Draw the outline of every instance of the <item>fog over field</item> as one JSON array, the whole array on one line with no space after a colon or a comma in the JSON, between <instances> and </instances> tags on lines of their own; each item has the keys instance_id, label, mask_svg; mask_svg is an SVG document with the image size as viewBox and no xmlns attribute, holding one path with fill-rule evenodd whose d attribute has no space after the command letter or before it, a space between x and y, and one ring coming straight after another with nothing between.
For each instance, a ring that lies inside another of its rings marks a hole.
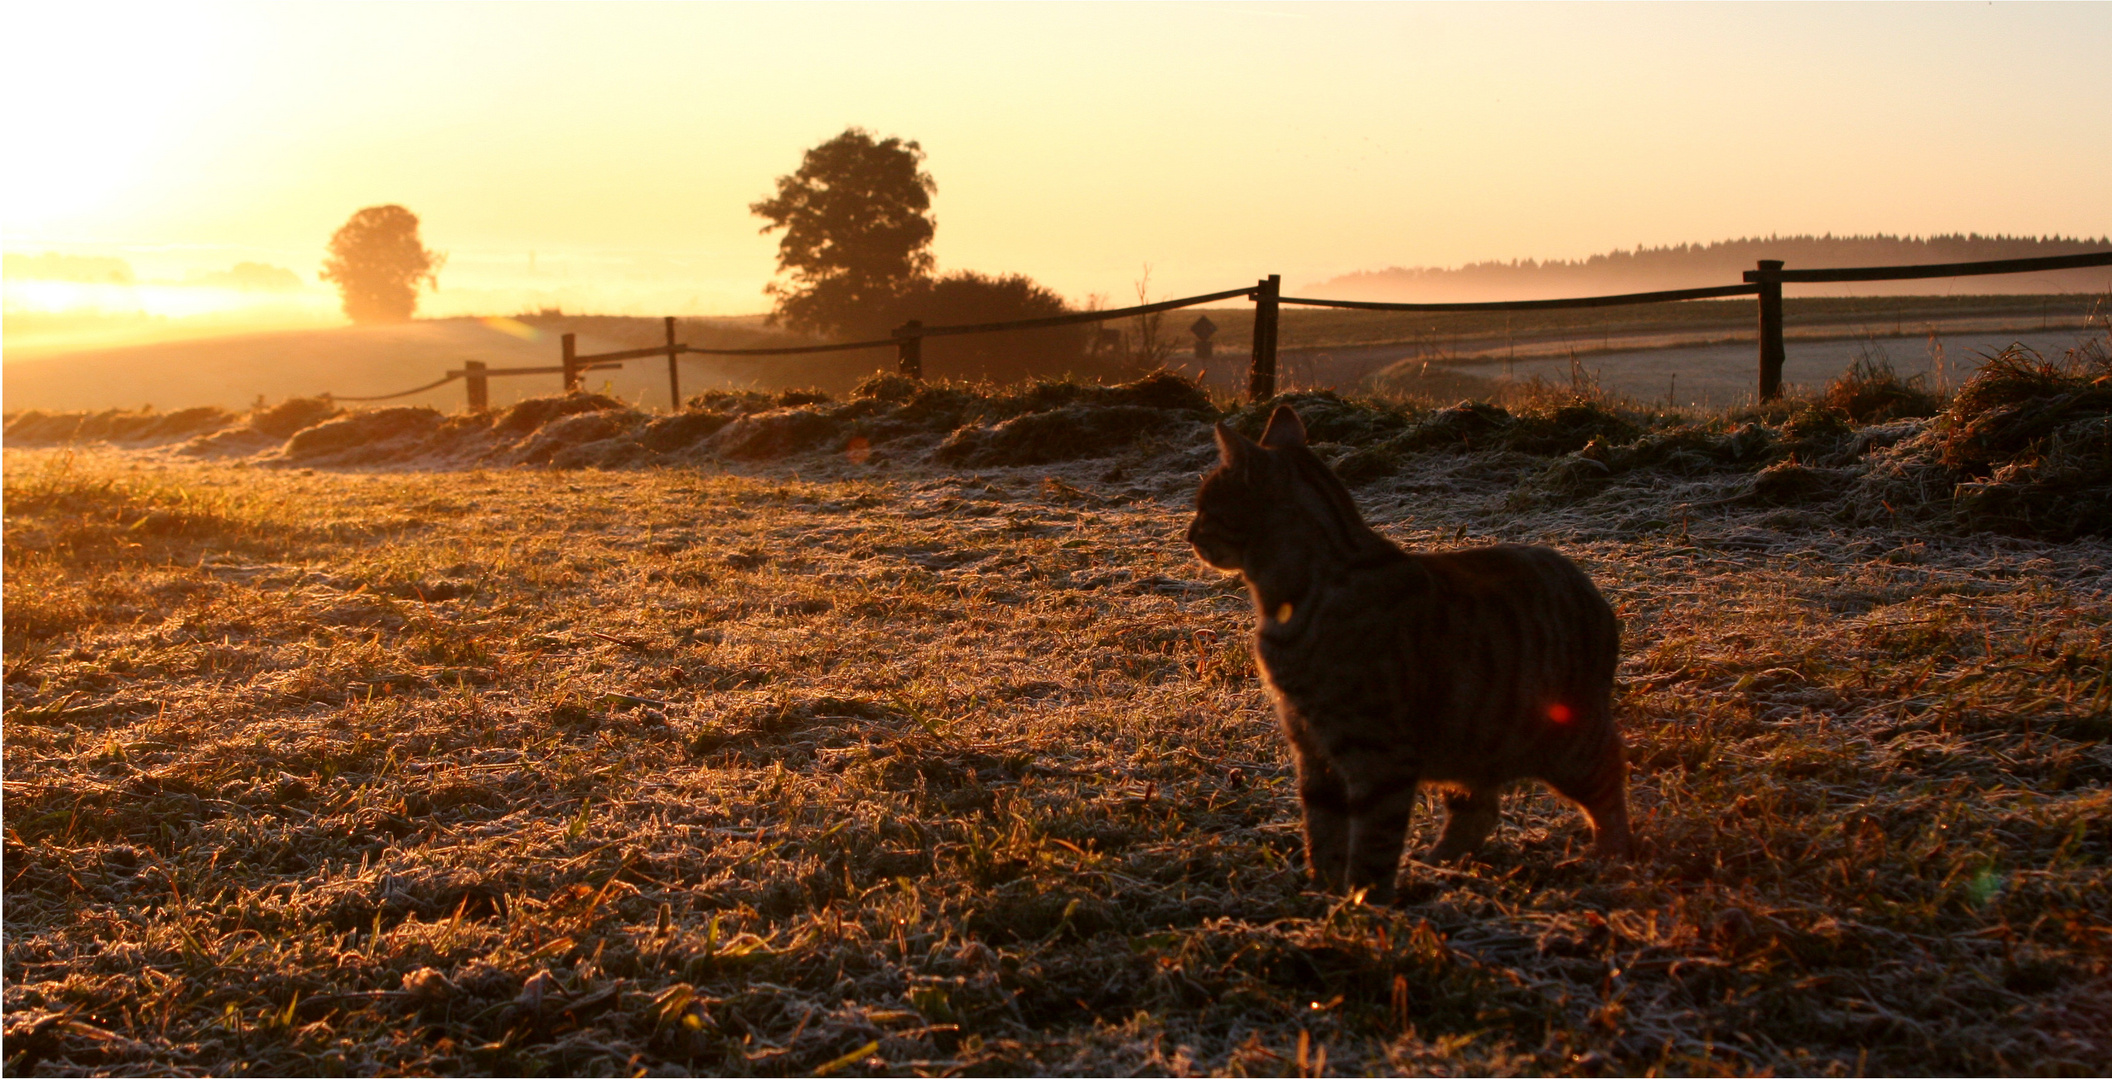
<instances>
[{"instance_id":1,"label":"fog over field","mask_svg":"<svg viewBox=\"0 0 2112 1080\"><path fill-rule=\"evenodd\" d=\"M426 386L473 359L494 367L554 367L560 360L559 334L576 332L580 354L644 347L664 340L659 319L551 317L530 325L517 320L453 318L371 326L278 331L66 352L0 366L6 409L245 408L257 401L329 393L348 401ZM1609 393L1647 401L1720 406L1751 399L1757 363L1746 302L1738 302L1707 318L1679 323L1656 321L1666 306L1593 313L1505 337L1487 328L1432 331L1378 314L1289 309L1282 339L1282 378L1285 389L1329 388L1347 394L1387 391L1390 371L1430 364L1487 379L1571 383L1573 353L1579 371ZM1957 384L1986 356L2018 343L2051 358L2102 332L2091 297L2070 295L1987 309L1968 297L1939 298L1916 318L1812 316L1791 320L1785 379L1792 392L1817 392L1859 359L1889 361L1901 375ZM722 389L778 390L817 385L840 391L868 373L893 369L893 349L881 349L814 360L779 357L739 360L686 355L678 364L683 395ZM1170 331L1169 364L1228 396L1245 387L1251 307L1205 312L1223 326L1214 358L1196 360L1190 335ZM669 407L666 361L656 356L586 373L586 388L654 409ZM740 346L781 343L758 317L682 321L682 341ZM546 373L492 379L491 404L500 407L558 390L559 375ZM382 402L459 410L467 400L460 380ZM1133 336L1135 327L1125 320L1110 324Z\"/></svg>"},{"instance_id":2,"label":"fog over field","mask_svg":"<svg viewBox=\"0 0 2112 1080\"><path fill-rule=\"evenodd\" d=\"M503 333L471 318L281 331L83 351L11 363L0 368L8 408L77 409L216 406L240 409L255 400L330 393L351 396L385 394L433 382L472 358L494 366L555 366L560 360L556 338L533 340ZM554 391L560 380L555 374L494 380L495 404ZM407 397L396 403L460 408L465 398L458 381L441 390ZM623 346L589 338L580 345L583 352Z\"/></svg>"}]
</instances>

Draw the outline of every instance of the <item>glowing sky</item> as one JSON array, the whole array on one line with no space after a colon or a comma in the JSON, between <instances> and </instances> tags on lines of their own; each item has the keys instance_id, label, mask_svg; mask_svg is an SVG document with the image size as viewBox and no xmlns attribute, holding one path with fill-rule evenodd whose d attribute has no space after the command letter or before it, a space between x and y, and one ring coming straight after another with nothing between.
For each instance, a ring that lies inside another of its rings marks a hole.
<instances>
[{"instance_id":1,"label":"glowing sky","mask_svg":"<svg viewBox=\"0 0 2112 1080\"><path fill-rule=\"evenodd\" d=\"M1771 233L2112 233L2111 5L891 5L19 5L4 23L7 169L0 173L0 238L8 251L121 254L150 280L262 260L313 278L329 233L359 206L398 201L424 218L427 244L452 256L426 312L513 311L539 303L639 314L758 312L776 246L746 209L812 145L852 124L921 141L936 179L940 268L1025 272L1068 295L1124 298L1147 261L1159 296L1230 287L1271 271L1301 283L1355 270L1524 257L1578 257L1603 250Z\"/></svg>"}]
</instances>

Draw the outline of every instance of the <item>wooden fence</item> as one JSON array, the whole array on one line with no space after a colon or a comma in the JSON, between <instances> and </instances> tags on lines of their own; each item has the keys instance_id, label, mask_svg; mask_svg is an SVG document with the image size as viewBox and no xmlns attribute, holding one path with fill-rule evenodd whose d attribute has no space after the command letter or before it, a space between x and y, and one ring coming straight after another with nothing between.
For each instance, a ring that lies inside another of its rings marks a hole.
<instances>
[{"instance_id":1,"label":"wooden fence","mask_svg":"<svg viewBox=\"0 0 2112 1080\"><path fill-rule=\"evenodd\" d=\"M1779 397L1785 355L1783 325L1782 284L1797 283L1897 280L2035 272L2112 265L2112 251L2064 256L1942 264L1802 270L1786 270L1781 260L1759 260L1756 269L1743 273L1745 284L1568 299L1439 304L1382 303L1282 297L1282 304L1375 310L1436 312L1541 310L1614 306L1751 295L1758 299L1758 391L1762 401ZM1269 372L1250 376L1250 387L1264 385L1274 391L1274 347L1271 341Z\"/></svg>"},{"instance_id":2,"label":"wooden fence","mask_svg":"<svg viewBox=\"0 0 2112 1080\"><path fill-rule=\"evenodd\" d=\"M675 318L665 318L665 345L592 354L578 354L575 334L563 334L559 367L491 368L475 360L433 384L389 395L338 400L365 401L408 396L459 378L466 380L470 408L488 408L488 380L493 377L536 374L562 374L565 392L577 392L585 371L621 366L625 361L663 356L667 358L671 408L680 409L678 358L683 355L749 357L813 354L894 346L901 375L922 379L922 343L925 338L1029 330L1102 322L1238 298L1250 299L1255 305L1247 394L1255 402L1275 396L1281 305L1406 312L1518 311L1595 308L1753 295L1758 307L1758 392L1762 401L1779 397L1784 360L1782 285L1792 283L1875 281L2035 272L2112 265L2112 251L2065 256L1925 265L1789 270L1780 260L1760 260L1742 284L1577 298L1465 303L1392 303L1281 296L1279 275L1270 275L1253 286L1117 309L993 323L927 326L914 319L895 329L888 338L805 346L735 349L692 346L675 341Z\"/></svg>"}]
</instances>

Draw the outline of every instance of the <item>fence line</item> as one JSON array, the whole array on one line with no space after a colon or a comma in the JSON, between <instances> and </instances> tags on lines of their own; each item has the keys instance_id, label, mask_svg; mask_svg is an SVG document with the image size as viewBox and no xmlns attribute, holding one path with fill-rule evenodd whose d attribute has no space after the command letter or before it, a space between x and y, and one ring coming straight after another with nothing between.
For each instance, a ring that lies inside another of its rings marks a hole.
<instances>
[{"instance_id":1,"label":"fence line","mask_svg":"<svg viewBox=\"0 0 2112 1080\"><path fill-rule=\"evenodd\" d=\"M564 335L562 347L566 392L578 388L577 373L590 369L586 365L667 355L670 365L671 408L680 408L679 388L674 371L675 360L682 354L717 356L772 356L847 351L894 346L898 352L898 371L913 378L921 378L921 342L923 338L1042 329L1109 321L1253 295L1255 289L1235 289L1121 308L990 323L926 326L914 319L895 330L889 338L805 346L748 348L715 348L691 346L673 341L673 317L667 317L667 345L591 354L577 354L575 335Z\"/></svg>"},{"instance_id":2,"label":"fence line","mask_svg":"<svg viewBox=\"0 0 2112 1080\"><path fill-rule=\"evenodd\" d=\"M461 372L450 371L442 378L434 382L408 390L383 395L357 396L340 395L326 392L319 396L329 400L336 401L366 402L387 400L409 396L442 386L459 378L463 377Z\"/></svg>"},{"instance_id":3,"label":"fence line","mask_svg":"<svg viewBox=\"0 0 2112 1080\"><path fill-rule=\"evenodd\" d=\"M1759 291L1759 285L1749 284L1561 299L1487 302L1431 303L1401 303L1282 297L1279 302L1293 305L1367 310L1431 312L1551 310L1569 308L1588 308L1752 295Z\"/></svg>"},{"instance_id":4,"label":"fence line","mask_svg":"<svg viewBox=\"0 0 2112 1080\"><path fill-rule=\"evenodd\" d=\"M919 334L926 337L959 335L1012 330L1028 330L1100 322L1173 310L1221 300L1254 296L1255 289L1250 287L1228 290L1171 300L1155 302L1117 309L1090 311L1015 321L974 324L962 324L921 327Z\"/></svg>"},{"instance_id":5,"label":"fence line","mask_svg":"<svg viewBox=\"0 0 2112 1080\"><path fill-rule=\"evenodd\" d=\"M1972 276L2084 268L2112 264L2112 251L2061 256L1942 264L1800 270L1780 270L1781 262L1773 262L1779 273L1779 280L1792 283L1810 283L1916 279L1933 277ZM1761 262L1762 269L1744 272L1744 281L1759 282L1768 262Z\"/></svg>"},{"instance_id":6,"label":"fence line","mask_svg":"<svg viewBox=\"0 0 2112 1080\"><path fill-rule=\"evenodd\" d=\"M488 408L488 377L533 374L562 374L566 393L578 391L585 371L622 366L623 361L661 356L668 358L671 408L681 408L676 360L682 355L753 357L816 354L895 346L900 373L921 380L924 338L1032 330L1102 322L1238 298L1255 302L1247 391L1250 400L1261 401L1275 395L1281 305L1388 311L1435 312L1551 310L1622 306L1751 295L1757 297L1759 353L1758 389L1761 401L1779 397L1784 359L1782 284L1872 281L2002 274L2112 266L2112 251L2061 256L1960 263L1802 270L1786 270L1780 260L1762 260L1743 274L1744 284L1558 299L1459 303L1398 303L1281 296L1279 275L1264 277L1253 286L1121 308L1001 322L928 326L911 319L887 338L800 346L721 348L692 346L675 341L675 317L665 319L666 345L579 355L574 333L563 334L559 367L489 368L474 360L435 383L390 395L336 398L348 401L372 401L412 395L464 377L471 409Z\"/></svg>"}]
</instances>

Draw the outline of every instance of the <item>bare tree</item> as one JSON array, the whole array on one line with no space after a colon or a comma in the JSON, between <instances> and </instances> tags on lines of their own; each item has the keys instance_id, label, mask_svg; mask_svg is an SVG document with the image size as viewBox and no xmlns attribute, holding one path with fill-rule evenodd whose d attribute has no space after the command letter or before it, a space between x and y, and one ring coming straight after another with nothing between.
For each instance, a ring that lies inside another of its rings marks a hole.
<instances>
[{"instance_id":1,"label":"bare tree","mask_svg":"<svg viewBox=\"0 0 2112 1080\"><path fill-rule=\"evenodd\" d=\"M1174 351L1175 345L1171 339L1161 339L1164 312L1153 312L1136 316L1136 341L1131 353L1131 363L1140 370L1149 371L1164 367ZM1150 263L1144 263L1141 277L1134 283L1138 306L1153 303L1149 295L1149 285L1152 269Z\"/></svg>"}]
</instances>

